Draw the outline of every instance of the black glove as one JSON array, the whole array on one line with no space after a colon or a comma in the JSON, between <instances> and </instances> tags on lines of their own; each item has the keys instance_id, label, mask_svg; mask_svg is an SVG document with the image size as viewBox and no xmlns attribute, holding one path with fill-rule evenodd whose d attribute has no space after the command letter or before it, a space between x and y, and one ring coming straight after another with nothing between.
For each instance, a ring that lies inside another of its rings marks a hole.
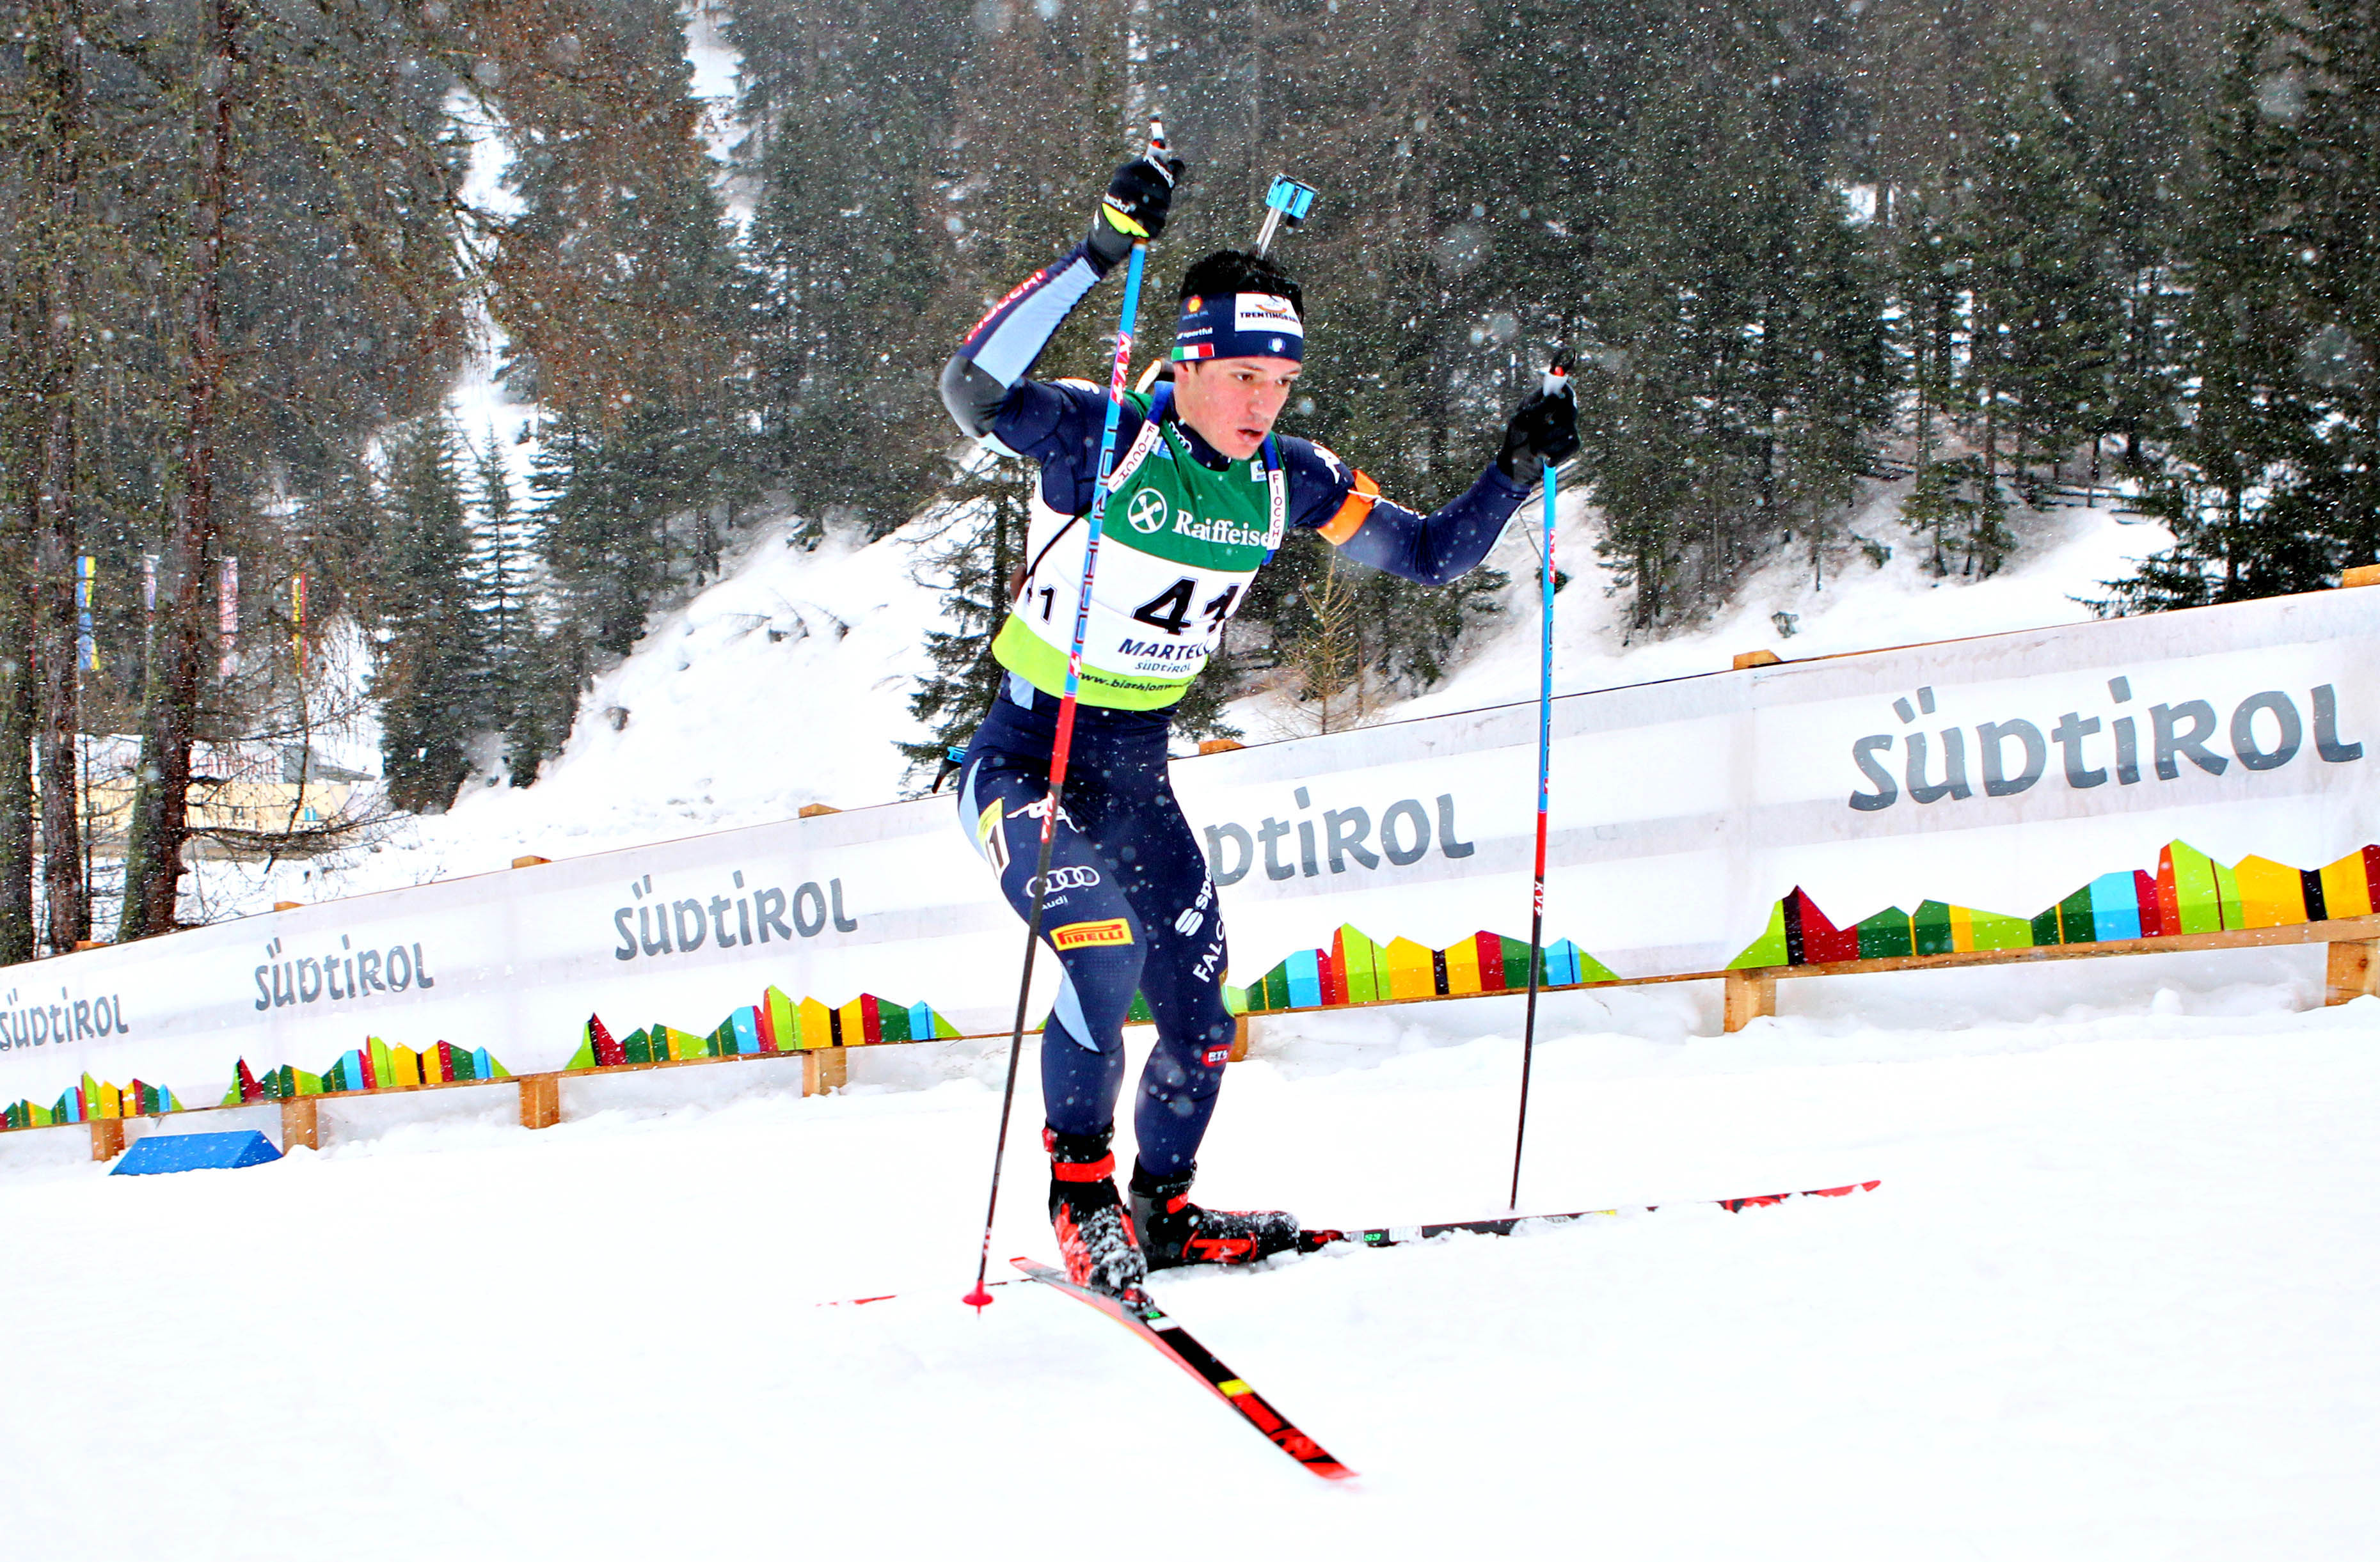
<instances>
[{"instance_id":1,"label":"black glove","mask_svg":"<svg viewBox=\"0 0 2380 1562\"><path fill-rule=\"evenodd\" d=\"M1550 394L1541 389L1533 393L1523 402L1509 423L1496 465L1506 477L1520 480L1535 477L1545 465L1559 465L1579 450L1574 399L1566 385L1563 390Z\"/></svg>"},{"instance_id":2,"label":"black glove","mask_svg":"<svg viewBox=\"0 0 2380 1562\"><path fill-rule=\"evenodd\" d=\"M1157 239L1165 224L1174 187L1186 172L1186 163L1181 158L1143 156L1117 169L1090 227L1089 245L1101 260L1111 266L1125 258L1135 242Z\"/></svg>"}]
</instances>

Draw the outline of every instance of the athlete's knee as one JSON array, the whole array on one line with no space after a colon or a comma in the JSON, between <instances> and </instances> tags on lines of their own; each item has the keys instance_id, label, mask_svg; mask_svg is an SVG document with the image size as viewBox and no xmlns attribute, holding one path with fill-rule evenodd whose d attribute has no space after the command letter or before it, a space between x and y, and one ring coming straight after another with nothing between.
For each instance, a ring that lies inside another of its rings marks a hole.
<instances>
[{"instance_id":1,"label":"athlete's knee","mask_svg":"<svg viewBox=\"0 0 2380 1562\"><path fill-rule=\"evenodd\" d=\"M1093 1051L1122 1053L1122 1026L1127 1019L1135 987L1136 964L1106 960L1070 960L1063 963L1060 988L1052 1007L1052 1021L1062 1024L1066 1035Z\"/></svg>"},{"instance_id":2,"label":"athlete's knee","mask_svg":"<svg viewBox=\"0 0 2380 1562\"><path fill-rule=\"evenodd\" d=\"M1171 1103L1178 1100L1199 1104L1211 1098L1220 1087L1223 1068L1229 1058L1230 1025L1226 1023L1218 1035L1204 1028L1188 1034L1162 1035L1150 1054L1142 1074L1143 1090L1154 1099Z\"/></svg>"}]
</instances>

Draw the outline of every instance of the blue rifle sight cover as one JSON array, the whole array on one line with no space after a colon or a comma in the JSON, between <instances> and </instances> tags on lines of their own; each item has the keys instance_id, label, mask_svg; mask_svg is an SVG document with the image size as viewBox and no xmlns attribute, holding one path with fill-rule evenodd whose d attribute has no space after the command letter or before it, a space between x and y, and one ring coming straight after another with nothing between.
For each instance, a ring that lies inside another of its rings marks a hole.
<instances>
[{"instance_id":1,"label":"blue rifle sight cover","mask_svg":"<svg viewBox=\"0 0 2380 1562\"><path fill-rule=\"evenodd\" d=\"M1282 176L1277 176L1267 194L1266 206L1281 212L1292 222L1301 222L1309 212L1317 193L1312 188Z\"/></svg>"}]
</instances>

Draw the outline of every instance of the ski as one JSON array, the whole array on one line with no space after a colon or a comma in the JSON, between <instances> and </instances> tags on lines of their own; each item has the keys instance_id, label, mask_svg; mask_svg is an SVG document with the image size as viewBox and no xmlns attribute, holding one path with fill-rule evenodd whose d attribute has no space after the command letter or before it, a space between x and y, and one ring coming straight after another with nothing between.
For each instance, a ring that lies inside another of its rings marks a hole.
<instances>
[{"instance_id":1,"label":"ski","mask_svg":"<svg viewBox=\"0 0 2380 1562\"><path fill-rule=\"evenodd\" d=\"M1320 1478L1340 1481L1354 1474L1282 1415L1157 1305L1143 1290L1120 1298L1073 1284L1062 1271L1021 1256L1012 1262L1026 1277L1090 1305L1127 1327L1206 1386L1284 1452Z\"/></svg>"},{"instance_id":2,"label":"ski","mask_svg":"<svg viewBox=\"0 0 2380 1562\"><path fill-rule=\"evenodd\" d=\"M1658 1210L1658 1205L1418 1225L1342 1230L1318 1229L1301 1232L1299 1252L1311 1253L1340 1242L1376 1248L1419 1242L1451 1234L1511 1235L1526 1229L1550 1229L1594 1217ZM1732 1213L1748 1208L1779 1205L1795 1197L1840 1197L1879 1187L1880 1179L1837 1187L1706 1201Z\"/></svg>"},{"instance_id":3,"label":"ski","mask_svg":"<svg viewBox=\"0 0 2380 1562\"><path fill-rule=\"evenodd\" d=\"M1524 1229L1552 1229L1591 1218L1652 1212L1666 1206L1645 1205L1498 1217L1423 1225L1342 1229L1319 1229L1302 1231L1298 1253L1310 1253L1330 1245L1348 1244L1375 1248L1415 1243L1451 1234L1511 1235ZM1782 1204L1793 1198L1839 1197L1878 1188L1878 1179L1837 1187L1703 1201L1731 1212ZM816 1302L817 1307L854 1306L899 1299L901 1292ZM1004 1286L1014 1282L991 1279L990 1286ZM1066 1285L1062 1274L1056 1283Z\"/></svg>"}]
</instances>

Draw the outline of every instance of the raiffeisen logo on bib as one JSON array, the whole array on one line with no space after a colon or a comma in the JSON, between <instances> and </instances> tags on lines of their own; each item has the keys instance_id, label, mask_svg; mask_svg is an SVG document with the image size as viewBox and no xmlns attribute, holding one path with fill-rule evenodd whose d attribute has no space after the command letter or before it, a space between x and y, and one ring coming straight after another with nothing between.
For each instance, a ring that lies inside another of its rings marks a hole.
<instances>
[{"instance_id":1,"label":"raiffeisen logo on bib","mask_svg":"<svg viewBox=\"0 0 2380 1562\"><path fill-rule=\"evenodd\" d=\"M1265 530L1242 527L1225 519L1201 521L1187 511L1175 511L1173 530L1179 535L1212 544L1235 547L1265 547L1268 535Z\"/></svg>"},{"instance_id":2,"label":"raiffeisen logo on bib","mask_svg":"<svg viewBox=\"0 0 2380 1562\"><path fill-rule=\"evenodd\" d=\"M1127 518L1135 530L1145 534L1154 534L1164 527L1167 516L1167 501L1162 493L1144 488L1135 495L1127 509Z\"/></svg>"},{"instance_id":3,"label":"raiffeisen logo on bib","mask_svg":"<svg viewBox=\"0 0 2380 1562\"><path fill-rule=\"evenodd\" d=\"M1272 333L1303 337L1303 328L1294 309L1287 299L1279 296L1257 294L1234 295L1234 330L1241 333Z\"/></svg>"}]
</instances>

